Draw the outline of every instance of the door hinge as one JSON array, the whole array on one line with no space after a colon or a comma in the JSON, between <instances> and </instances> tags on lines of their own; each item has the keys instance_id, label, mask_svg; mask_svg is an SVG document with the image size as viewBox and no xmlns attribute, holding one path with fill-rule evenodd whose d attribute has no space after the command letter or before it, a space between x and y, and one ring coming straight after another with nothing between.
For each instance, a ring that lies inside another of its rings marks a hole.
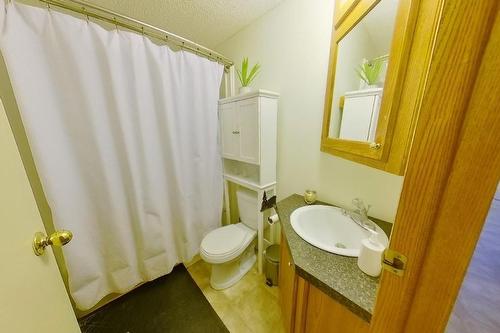
<instances>
[{"instance_id":1,"label":"door hinge","mask_svg":"<svg viewBox=\"0 0 500 333\"><path fill-rule=\"evenodd\" d=\"M384 250L384 255L382 263L382 267L386 270L395 274L399 276L403 276L407 261L407 257L400 253L394 250L388 249Z\"/></svg>"}]
</instances>

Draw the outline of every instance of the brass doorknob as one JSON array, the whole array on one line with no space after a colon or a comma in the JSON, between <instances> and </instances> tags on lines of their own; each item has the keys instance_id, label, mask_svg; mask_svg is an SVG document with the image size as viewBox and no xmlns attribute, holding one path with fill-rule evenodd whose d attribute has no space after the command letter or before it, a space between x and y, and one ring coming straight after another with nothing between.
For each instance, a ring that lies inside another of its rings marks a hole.
<instances>
[{"instance_id":1,"label":"brass doorknob","mask_svg":"<svg viewBox=\"0 0 500 333\"><path fill-rule=\"evenodd\" d=\"M47 245L51 245L60 247L70 242L73 236L72 232L65 230L60 230L62 231L57 231L52 234L48 236L41 232L36 232L33 241L33 249L36 255L39 256L43 254Z\"/></svg>"}]
</instances>

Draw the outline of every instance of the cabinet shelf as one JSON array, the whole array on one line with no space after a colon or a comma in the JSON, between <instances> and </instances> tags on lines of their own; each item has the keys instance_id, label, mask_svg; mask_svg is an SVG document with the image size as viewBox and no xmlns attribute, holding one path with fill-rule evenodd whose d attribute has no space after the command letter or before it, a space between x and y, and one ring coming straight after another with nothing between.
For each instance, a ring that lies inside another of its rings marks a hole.
<instances>
[{"instance_id":1,"label":"cabinet shelf","mask_svg":"<svg viewBox=\"0 0 500 333\"><path fill-rule=\"evenodd\" d=\"M219 104L223 104L246 99L256 97L266 97L275 99L279 98L280 95L278 93L266 90L261 89L257 89L247 93L229 97L224 98L219 100Z\"/></svg>"},{"instance_id":2,"label":"cabinet shelf","mask_svg":"<svg viewBox=\"0 0 500 333\"><path fill-rule=\"evenodd\" d=\"M235 175L227 173L224 174L224 179L237 184L251 189L256 191L259 190L265 189L274 186L276 183L276 181L267 183L268 184L261 184L257 181L254 179L240 175Z\"/></svg>"}]
</instances>

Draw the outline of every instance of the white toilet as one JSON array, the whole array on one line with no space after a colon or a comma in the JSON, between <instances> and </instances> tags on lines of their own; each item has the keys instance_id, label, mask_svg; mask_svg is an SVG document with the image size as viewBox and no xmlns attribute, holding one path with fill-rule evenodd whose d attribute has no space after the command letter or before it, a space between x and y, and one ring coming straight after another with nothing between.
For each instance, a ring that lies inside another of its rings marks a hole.
<instances>
[{"instance_id":1,"label":"white toilet","mask_svg":"<svg viewBox=\"0 0 500 333\"><path fill-rule=\"evenodd\" d=\"M219 290L227 288L238 282L250 269L256 261L255 246L255 242L257 226L257 202L256 195L250 191L240 187L237 191L237 197L240 216L240 223L224 226L216 229L207 234L201 242L200 251L201 258L212 265L210 281L212 288Z\"/></svg>"}]
</instances>

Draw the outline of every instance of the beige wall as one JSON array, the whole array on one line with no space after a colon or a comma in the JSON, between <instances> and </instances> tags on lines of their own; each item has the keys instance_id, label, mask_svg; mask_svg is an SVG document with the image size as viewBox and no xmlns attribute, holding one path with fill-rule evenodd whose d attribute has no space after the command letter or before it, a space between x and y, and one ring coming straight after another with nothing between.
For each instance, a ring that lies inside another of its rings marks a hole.
<instances>
[{"instance_id":1,"label":"beige wall","mask_svg":"<svg viewBox=\"0 0 500 333\"><path fill-rule=\"evenodd\" d=\"M330 38L332 23L334 0L311 1L303 0L285 0L282 4L265 15L226 41L216 47L216 50L240 63L243 56L248 56L251 63L258 61L262 66L262 71L253 86L281 93L278 121L278 194L280 199L294 193L301 193L307 188L317 189L320 199L331 203L348 206L354 197L360 197L373 206L369 214L392 223L395 216L403 178L345 160L320 152L320 134L322 122L324 96L328 63Z\"/></svg>"}]
</instances>

